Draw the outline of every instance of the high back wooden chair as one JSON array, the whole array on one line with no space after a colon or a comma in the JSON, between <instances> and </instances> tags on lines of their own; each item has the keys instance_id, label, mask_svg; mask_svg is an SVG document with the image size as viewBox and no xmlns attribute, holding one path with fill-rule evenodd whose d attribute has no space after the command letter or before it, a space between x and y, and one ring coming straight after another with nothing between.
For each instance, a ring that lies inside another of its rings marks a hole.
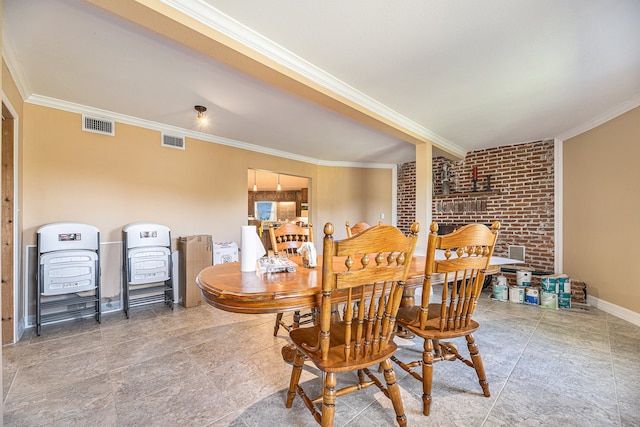
<instances>
[{"instance_id":1,"label":"high back wooden chair","mask_svg":"<svg viewBox=\"0 0 640 427\"><path fill-rule=\"evenodd\" d=\"M306 228L292 223L283 223L279 228L271 227L269 228L270 238L274 255L283 257L298 256L297 251L305 242L309 242L313 243L313 227L310 223Z\"/></svg>"},{"instance_id":2,"label":"high back wooden chair","mask_svg":"<svg viewBox=\"0 0 640 427\"><path fill-rule=\"evenodd\" d=\"M298 256L297 250L306 242L313 243L313 228L312 223L305 227L290 223L285 223L278 228L270 227L269 231L272 248L275 256L285 257ZM297 309L293 314L293 322L290 326L283 321L283 313L277 313L274 329L274 336L277 336L280 326L284 327L288 331L303 324L313 322L316 314L312 311L303 315Z\"/></svg>"},{"instance_id":3,"label":"high back wooden chair","mask_svg":"<svg viewBox=\"0 0 640 427\"><path fill-rule=\"evenodd\" d=\"M351 224L347 221L345 225L346 229L347 237L350 238L358 234L371 227L368 223L360 221L356 223L352 226L349 225ZM378 224L379 226L383 223L379 222Z\"/></svg>"},{"instance_id":4,"label":"high back wooden chair","mask_svg":"<svg viewBox=\"0 0 640 427\"><path fill-rule=\"evenodd\" d=\"M421 306L403 307L398 312L397 323L424 340L422 358L418 360L406 363L393 356L393 361L423 383L423 414L428 416L430 411L433 371L433 362L459 360L468 366L474 368L484 395L489 398L490 393L481 356L472 334L479 328L479 324L472 318L485 278L485 271L488 267L497 240L500 224L496 220L490 228L482 224L468 224L449 234L441 236L437 235L438 226L435 222L431 224L428 240ZM444 277L441 300L433 303L430 300L432 282L437 277ZM441 341L465 336L471 360L464 358L459 352L455 344ZM436 250L444 250L444 259L436 259ZM413 369L422 366L421 373Z\"/></svg>"},{"instance_id":5,"label":"high back wooden chair","mask_svg":"<svg viewBox=\"0 0 640 427\"><path fill-rule=\"evenodd\" d=\"M393 226L383 225L372 227L354 237L339 241L333 240L334 226L330 222L324 226L325 235L323 247L321 312L319 325L291 330L290 337L296 348L296 352L286 404L290 408L297 392L313 415L316 421L323 426L333 426L336 398L375 384L391 399L399 425L406 426L406 421L399 389L390 359L396 349L393 339L396 317L417 239L418 223L413 223L411 233L408 237ZM307 357L322 373L322 393L316 398L309 398L299 383L303 365ZM337 373L357 371L358 383L337 389ZM343 303L347 306L343 320L332 319L332 304ZM368 368L381 363L386 383L386 388ZM321 403L321 412L314 406Z\"/></svg>"}]
</instances>

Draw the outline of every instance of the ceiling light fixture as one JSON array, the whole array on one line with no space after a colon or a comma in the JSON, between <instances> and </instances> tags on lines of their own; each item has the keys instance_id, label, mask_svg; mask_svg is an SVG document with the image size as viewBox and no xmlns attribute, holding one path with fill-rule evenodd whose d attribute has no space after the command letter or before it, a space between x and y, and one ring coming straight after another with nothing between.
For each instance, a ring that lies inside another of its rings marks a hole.
<instances>
[{"instance_id":1,"label":"ceiling light fixture","mask_svg":"<svg viewBox=\"0 0 640 427\"><path fill-rule=\"evenodd\" d=\"M280 174L278 174L278 178L277 191L281 191L280 176Z\"/></svg>"},{"instance_id":2,"label":"ceiling light fixture","mask_svg":"<svg viewBox=\"0 0 640 427\"><path fill-rule=\"evenodd\" d=\"M206 121L206 114L207 108L203 106L199 105L197 105L193 108L197 111L197 119L200 124L204 124Z\"/></svg>"},{"instance_id":3,"label":"ceiling light fixture","mask_svg":"<svg viewBox=\"0 0 640 427\"><path fill-rule=\"evenodd\" d=\"M256 192L257 192L257 188L256 175L256 171L254 168L254 180L253 191Z\"/></svg>"}]
</instances>

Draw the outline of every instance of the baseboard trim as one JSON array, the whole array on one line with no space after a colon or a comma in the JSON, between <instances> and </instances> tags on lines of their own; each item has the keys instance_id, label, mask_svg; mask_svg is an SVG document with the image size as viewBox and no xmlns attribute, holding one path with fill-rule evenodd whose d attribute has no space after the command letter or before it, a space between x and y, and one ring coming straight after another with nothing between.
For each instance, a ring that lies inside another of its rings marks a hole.
<instances>
[{"instance_id":1,"label":"baseboard trim","mask_svg":"<svg viewBox=\"0 0 640 427\"><path fill-rule=\"evenodd\" d=\"M592 306L629 322L637 326L640 326L640 314L619 306L598 298L592 296L588 296L588 303Z\"/></svg>"}]
</instances>

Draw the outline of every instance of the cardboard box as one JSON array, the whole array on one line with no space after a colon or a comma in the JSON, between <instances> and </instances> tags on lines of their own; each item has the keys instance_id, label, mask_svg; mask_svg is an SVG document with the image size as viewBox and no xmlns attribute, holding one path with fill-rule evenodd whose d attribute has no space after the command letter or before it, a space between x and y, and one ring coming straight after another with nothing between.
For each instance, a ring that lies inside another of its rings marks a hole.
<instances>
[{"instance_id":1,"label":"cardboard box","mask_svg":"<svg viewBox=\"0 0 640 427\"><path fill-rule=\"evenodd\" d=\"M213 263L214 265L233 262L238 262L238 245L234 242L221 242L213 244Z\"/></svg>"},{"instance_id":2,"label":"cardboard box","mask_svg":"<svg viewBox=\"0 0 640 427\"><path fill-rule=\"evenodd\" d=\"M202 299L201 292L196 283L196 278L200 271L212 265L212 254L213 248L211 235L195 235L194 236L182 237L178 237L179 263L179 297L182 305L186 308L192 307L202 304Z\"/></svg>"}]
</instances>

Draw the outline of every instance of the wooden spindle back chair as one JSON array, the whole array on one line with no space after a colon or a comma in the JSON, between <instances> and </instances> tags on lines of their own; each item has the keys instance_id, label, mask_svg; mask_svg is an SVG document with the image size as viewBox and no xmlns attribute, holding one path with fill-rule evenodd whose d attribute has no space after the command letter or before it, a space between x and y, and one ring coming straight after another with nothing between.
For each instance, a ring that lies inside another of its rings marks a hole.
<instances>
[{"instance_id":1,"label":"wooden spindle back chair","mask_svg":"<svg viewBox=\"0 0 640 427\"><path fill-rule=\"evenodd\" d=\"M270 227L269 230L271 243L274 255L283 257L298 256L297 251L305 242L309 242L313 243L313 228L312 223L305 227L290 223L285 223L278 227Z\"/></svg>"},{"instance_id":2,"label":"wooden spindle back chair","mask_svg":"<svg viewBox=\"0 0 640 427\"><path fill-rule=\"evenodd\" d=\"M339 241L333 240L334 226L329 222L325 226L322 269L322 295L319 325L291 330L290 337L296 348L296 353L286 405L290 408L297 392L317 421L323 426L333 426L336 397L340 396L374 385L378 386L392 401L398 423L402 426L407 425L398 386L390 359L396 349L396 345L393 340L396 317L417 239L419 228L417 223L412 224L410 236L406 236L395 227L387 225L371 227L354 237ZM323 380L322 393L316 398L309 398L299 383L303 364L307 358L321 371ZM337 373L357 371L358 383L336 390ZM338 320L332 317L332 305L343 302L346 306L344 319ZM387 387L367 368L381 363ZM320 402L323 406L320 412L315 408Z\"/></svg>"},{"instance_id":3,"label":"wooden spindle back chair","mask_svg":"<svg viewBox=\"0 0 640 427\"><path fill-rule=\"evenodd\" d=\"M313 228L312 223L305 227L290 223L285 223L278 227L269 227L269 231L272 248L275 256L285 257L298 256L297 250L306 242L313 243ZM289 325L283 321L283 313L277 313L274 329L274 336L277 336L280 326L284 327L288 331L303 324L313 322L315 318L315 314L313 310L308 313L302 314L297 309L293 314L293 323Z\"/></svg>"},{"instance_id":4,"label":"wooden spindle back chair","mask_svg":"<svg viewBox=\"0 0 640 427\"><path fill-rule=\"evenodd\" d=\"M500 224L496 220L490 228L482 224L468 224L447 235L437 235L438 226L435 222L431 224L428 240L421 306L403 307L399 310L397 322L402 327L407 329L424 340L422 359L406 363L393 356L393 361L423 383L423 414L429 416L434 362L459 360L468 366L475 369L484 396L489 397L490 393L481 356L472 333L479 329L479 324L472 318L485 278L485 271L489 266L498 235ZM471 360L462 357L455 344L441 341L465 336ZM443 278L441 300L434 303L430 302L431 287L436 278ZM444 259L436 259L436 250L444 250ZM421 373L414 369L422 367Z\"/></svg>"},{"instance_id":5,"label":"wooden spindle back chair","mask_svg":"<svg viewBox=\"0 0 640 427\"><path fill-rule=\"evenodd\" d=\"M353 236L361 233L365 230L371 227L368 223L360 221L356 223L352 226L349 225L351 224L347 221L345 225L346 229L347 237L349 238L353 237ZM379 222L378 225L382 225L382 222Z\"/></svg>"}]
</instances>

